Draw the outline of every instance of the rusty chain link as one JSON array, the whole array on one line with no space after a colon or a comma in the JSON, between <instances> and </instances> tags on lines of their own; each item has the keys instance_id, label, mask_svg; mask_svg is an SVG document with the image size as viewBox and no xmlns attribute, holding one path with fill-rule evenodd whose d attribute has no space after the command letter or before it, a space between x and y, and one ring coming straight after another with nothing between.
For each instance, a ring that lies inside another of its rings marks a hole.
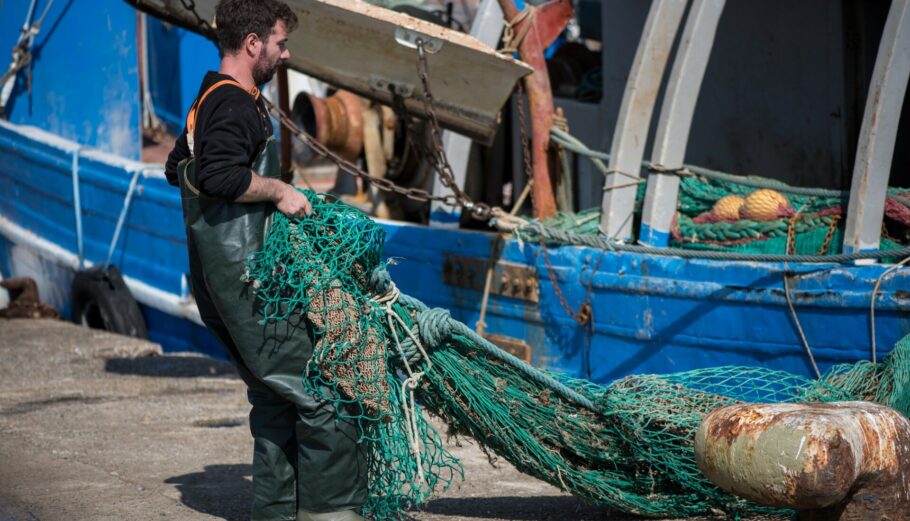
<instances>
[{"instance_id":1,"label":"rusty chain link","mask_svg":"<svg viewBox=\"0 0 910 521\"><path fill-rule=\"evenodd\" d=\"M398 194L414 200L424 202L435 201L448 206L463 207L468 210L471 216L482 221L489 218L492 208L484 203L475 203L458 187L441 143L441 134L435 112L432 94L429 89L428 70L423 42L418 39L418 71L425 90L424 102L430 123L433 142L433 149L428 156L430 164L439 174L441 183L453 192L444 196L438 196L419 188L412 187L408 188L400 186L388 179L372 176L356 165L338 156L297 125L288 115L267 100L265 102L273 115L297 137L317 154L332 161L344 172L369 182L381 190Z\"/></svg>"},{"instance_id":2,"label":"rusty chain link","mask_svg":"<svg viewBox=\"0 0 910 521\"><path fill-rule=\"evenodd\" d=\"M591 284L588 285L586 299L579 307L578 311L572 309L560 287L553 267L550 261L546 244L541 240L541 251L547 271L548 276L553 286L556 295L562 308L581 326L588 324L593 324L592 320L593 310L591 304ZM527 134L527 122L524 107L524 91L522 83L523 80L519 80L517 90L517 105L521 143L522 145L523 165L527 183L533 183L533 169L529 138ZM603 257L596 262L598 268ZM533 202L533 189L531 195Z\"/></svg>"},{"instance_id":3,"label":"rusty chain link","mask_svg":"<svg viewBox=\"0 0 910 521\"><path fill-rule=\"evenodd\" d=\"M523 80L519 80L517 84L517 105L519 120L519 128L522 147L523 166L527 184L533 184L533 172L531 148L526 126L527 125L524 107L524 95ZM535 201L533 189L530 192L533 206Z\"/></svg>"},{"instance_id":4,"label":"rusty chain link","mask_svg":"<svg viewBox=\"0 0 910 521\"><path fill-rule=\"evenodd\" d=\"M548 276L553 286L555 294L562 308L581 326L589 324L593 327L592 317L593 311L591 304L591 284L588 285L586 299L575 312L568 302L560 287L548 254L546 244L541 240L541 251L547 271ZM519 80L517 94L517 105L519 121L520 135L522 145L523 165L528 184L533 183L533 170L530 146L530 140L527 134L526 121L526 116L524 108L524 91L521 80ZM596 262L598 268L603 257ZM531 194L533 202L533 189Z\"/></svg>"},{"instance_id":5,"label":"rusty chain link","mask_svg":"<svg viewBox=\"0 0 910 521\"><path fill-rule=\"evenodd\" d=\"M372 176L356 165L338 156L297 125L288 115L268 101L264 100L272 114L297 137L317 154L332 161L344 172L369 182L381 190L398 194L414 200L424 202L435 201L448 206L462 207L468 210L470 215L479 220L487 220L493 209L485 203L475 202L457 186L441 140L441 134L434 108L434 101L429 86L428 70L423 40L417 39L418 55L418 73L423 84L425 93L424 103L428 119L431 125L433 149L428 156L429 161L438 174L443 185L453 192L444 196L437 196L425 190L413 187L409 188L400 186L388 179Z\"/></svg>"},{"instance_id":6,"label":"rusty chain link","mask_svg":"<svg viewBox=\"0 0 910 521\"><path fill-rule=\"evenodd\" d=\"M549 258L546 244L542 240L540 243L540 251L547 269L547 273L560 304L570 317L571 317L577 322L579 326L585 326L592 319L593 311L591 304L593 278L603 259L604 254L602 253L593 269L587 289L585 301L580 305L578 311L575 311L568 302L559 285L554 268Z\"/></svg>"},{"instance_id":7,"label":"rusty chain link","mask_svg":"<svg viewBox=\"0 0 910 521\"><path fill-rule=\"evenodd\" d=\"M785 253L789 255L795 253L796 247L796 224L800 216L799 211L789 219L788 223L786 244L785 249Z\"/></svg>"},{"instance_id":8,"label":"rusty chain link","mask_svg":"<svg viewBox=\"0 0 910 521\"><path fill-rule=\"evenodd\" d=\"M201 17L196 10L195 0L180 0L180 1L184 8L188 11L195 17L197 25L203 33L211 37L215 36L214 28L209 22Z\"/></svg>"},{"instance_id":9,"label":"rusty chain link","mask_svg":"<svg viewBox=\"0 0 910 521\"><path fill-rule=\"evenodd\" d=\"M429 157L432 165L439 175L440 180L443 185L452 191L458 204L468 210L471 216L479 220L485 220L489 218L492 208L487 204L480 202L473 202L469 196L458 186L441 140L441 133L435 110L435 103L429 83L429 69L426 56L425 43L422 38L417 38L416 42L418 58L417 63L417 69L424 91L424 105L426 114L431 126L432 144L433 149Z\"/></svg>"},{"instance_id":10,"label":"rusty chain link","mask_svg":"<svg viewBox=\"0 0 910 521\"><path fill-rule=\"evenodd\" d=\"M818 251L817 255L823 255L827 254L829 248L832 241L834 235L841 220L841 216L838 215L833 216L822 245Z\"/></svg>"},{"instance_id":11,"label":"rusty chain link","mask_svg":"<svg viewBox=\"0 0 910 521\"><path fill-rule=\"evenodd\" d=\"M311 148L316 154L333 162L342 171L371 183L381 190L398 194L420 202L436 201L449 206L459 206L458 201L453 193L445 196L436 196L425 190L418 188L408 188L400 186L387 179L373 176L366 172L356 165L338 156L297 125L289 116L271 103L267 99L263 98L267 106L274 116L305 144Z\"/></svg>"}]
</instances>

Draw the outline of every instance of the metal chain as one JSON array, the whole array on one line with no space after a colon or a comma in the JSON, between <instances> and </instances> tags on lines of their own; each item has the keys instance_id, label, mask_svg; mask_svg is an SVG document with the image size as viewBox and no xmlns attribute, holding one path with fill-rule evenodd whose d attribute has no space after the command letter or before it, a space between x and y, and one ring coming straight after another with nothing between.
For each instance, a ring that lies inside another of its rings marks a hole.
<instances>
[{"instance_id":1,"label":"metal chain","mask_svg":"<svg viewBox=\"0 0 910 521\"><path fill-rule=\"evenodd\" d=\"M396 193L420 202L436 201L449 206L458 206L459 203L454 194L443 196L436 196L424 189L402 187L387 179L370 175L354 164L340 157L319 142L312 136L299 127L289 116L266 99L262 98L273 115L297 137L317 154L322 157L328 159L338 166L341 171L362 179L371 183L379 189L388 192Z\"/></svg>"},{"instance_id":2,"label":"metal chain","mask_svg":"<svg viewBox=\"0 0 910 521\"><path fill-rule=\"evenodd\" d=\"M591 321L593 312L590 302L591 298L591 284L588 285L586 299L579 307L577 312L570 306L561 289L556 278L555 271L550 261L545 243L541 240L541 250L548 275L561 306L579 325L583 326ZM524 107L524 92L522 81L519 79L517 93L517 104L519 120L520 137L522 146L523 164L527 181L529 184L533 183L533 169L529 138L527 134L526 123L526 117ZM597 262L598 268L603 258L603 254ZM533 201L533 190L531 194Z\"/></svg>"},{"instance_id":3,"label":"metal chain","mask_svg":"<svg viewBox=\"0 0 910 521\"><path fill-rule=\"evenodd\" d=\"M426 114L431 126L432 144L432 150L428 157L432 165L439 175L441 183L447 188L451 190L458 204L470 212L471 216L479 220L489 219L492 208L483 202L473 202L469 196L459 188L444 150L441 138L441 133L435 110L435 104L429 83L429 69L426 55L425 44L420 37L416 42L418 58L417 63L417 69L424 91L424 105Z\"/></svg>"},{"instance_id":4,"label":"metal chain","mask_svg":"<svg viewBox=\"0 0 910 521\"><path fill-rule=\"evenodd\" d=\"M196 10L195 0L180 0L180 1L184 8L188 11L195 17L197 26L200 27L203 32L211 36L214 36L214 29L211 24L200 16Z\"/></svg>"},{"instance_id":5,"label":"metal chain","mask_svg":"<svg viewBox=\"0 0 910 521\"><path fill-rule=\"evenodd\" d=\"M591 318L592 312L590 301L591 296L590 285L589 287L586 301L582 303L577 313L569 304L560 287L556 277L555 270L550 261L546 245L542 239L540 245L540 251L543 257L546 267L548 275L560 304L570 317L572 317L580 326L584 326ZM600 262L598 260L598 267Z\"/></svg>"},{"instance_id":6,"label":"metal chain","mask_svg":"<svg viewBox=\"0 0 910 521\"><path fill-rule=\"evenodd\" d=\"M898 238L893 236L888 230L886 221L883 219L881 227L881 236L886 239L898 244L902 244L902 240Z\"/></svg>"},{"instance_id":7,"label":"metal chain","mask_svg":"<svg viewBox=\"0 0 910 521\"><path fill-rule=\"evenodd\" d=\"M524 107L524 97L523 80L519 80L517 86L517 104L519 120L519 128L522 147L523 165L527 184L533 184L533 170L531 149L526 127L527 123ZM535 202L534 193L531 189L532 206Z\"/></svg>"},{"instance_id":8,"label":"metal chain","mask_svg":"<svg viewBox=\"0 0 910 521\"><path fill-rule=\"evenodd\" d=\"M561 289L556 278L555 271L550 261L545 243L541 241L541 252L544 260L548 275L561 306L579 325L583 326L591 321L593 312L590 302L591 298L591 285L589 283L585 301L579 307L577 312L570 306ZM519 128L522 147L523 165L528 185L533 183L533 172L532 157L530 147L530 140L527 134L527 122L524 107L524 97L523 80L519 80L517 90L517 105L519 120ZM597 263L598 268L603 258L602 255ZM531 195L533 202L533 189Z\"/></svg>"},{"instance_id":9,"label":"metal chain","mask_svg":"<svg viewBox=\"0 0 910 521\"><path fill-rule=\"evenodd\" d=\"M785 248L785 253L788 255L794 254L796 250L796 224L800 216L799 211L788 220L786 245Z\"/></svg>"},{"instance_id":10,"label":"metal chain","mask_svg":"<svg viewBox=\"0 0 910 521\"><path fill-rule=\"evenodd\" d=\"M798 212L789 219L788 223L785 253L789 255L796 253L796 224L802 214ZM834 215L830 223L823 242L817 255L825 255L829 248L838 225L841 219L841 215Z\"/></svg>"},{"instance_id":11,"label":"metal chain","mask_svg":"<svg viewBox=\"0 0 910 521\"><path fill-rule=\"evenodd\" d=\"M829 248L834 235L837 229L837 227L841 219L841 215L835 215L833 216L822 245L817 255L823 255L827 254Z\"/></svg>"}]
</instances>

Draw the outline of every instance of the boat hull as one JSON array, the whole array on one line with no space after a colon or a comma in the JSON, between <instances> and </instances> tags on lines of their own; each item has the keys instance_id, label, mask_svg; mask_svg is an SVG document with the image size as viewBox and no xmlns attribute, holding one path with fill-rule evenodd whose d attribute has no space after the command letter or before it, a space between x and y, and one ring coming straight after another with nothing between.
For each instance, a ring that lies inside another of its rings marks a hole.
<instances>
[{"instance_id":1,"label":"boat hull","mask_svg":"<svg viewBox=\"0 0 910 521\"><path fill-rule=\"evenodd\" d=\"M729 262L611 252L571 246L552 248L543 257L540 246L507 239L501 253L486 316L486 332L535 365L604 383L631 373L661 373L724 365L764 366L811 376L813 371L785 298L783 273L792 273L790 298L819 368L871 358L870 301L873 286L888 266ZM167 350L193 349L220 357L224 354L201 325L186 283L187 260L179 193L164 180L160 165L142 164L95 151L78 150L75 144L37 129L0 122L0 244L0 266L4 277L27 275L38 278L42 297L67 314L69 281L79 264L73 184L73 155L78 154L78 182L82 211L84 261L88 264L104 262L134 173L141 172L112 261L120 268L144 312L151 336ZM495 235L483 232L438 229L398 222L382 222L388 233L384 255L396 260L390 270L400 289L432 306L450 309L454 317L474 327L479 317L483 296L482 285ZM910 329L908 269L887 276L876 299L876 339L880 358ZM593 322L581 327L564 307L577 311L583 302L590 301ZM523 279L510 290L502 285L503 265L511 276Z\"/></svg>"}]
</instances>

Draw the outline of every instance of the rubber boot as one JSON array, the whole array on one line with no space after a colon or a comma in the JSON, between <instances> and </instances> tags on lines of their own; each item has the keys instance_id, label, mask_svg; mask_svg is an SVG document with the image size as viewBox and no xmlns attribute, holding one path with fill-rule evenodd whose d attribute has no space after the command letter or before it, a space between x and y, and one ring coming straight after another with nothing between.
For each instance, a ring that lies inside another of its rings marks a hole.
<instances>
[{"instance_id":1,"label":"rubber boot","mask_svg":"<svg viewBox=\"0 0 910 521\"><path fill-rule=\"evenodd\" d=\"M297 521L362 521L365 519L356 512L352 510L346 510L342 511L325 513L318 513L298 512L297 517Z\"/></svg>"}]
</instances>

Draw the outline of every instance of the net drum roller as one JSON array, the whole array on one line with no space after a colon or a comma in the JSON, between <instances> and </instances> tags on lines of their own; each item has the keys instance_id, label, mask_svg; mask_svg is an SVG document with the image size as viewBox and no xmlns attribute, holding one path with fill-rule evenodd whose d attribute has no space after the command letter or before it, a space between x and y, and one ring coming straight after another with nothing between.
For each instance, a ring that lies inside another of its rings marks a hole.
<instances>
[{"instance_id":1,"label":"net drum roller","mask_svg":"<svg viewBox=\"0 0 910 521\"><path fill-rule=\"evenodd\" d=\"M762 505L796 509L800 521L888 520L893 521L910 521L910 421L895 410L870 402L840 402L827 404L797 404L731 405L714 411L705 417L695 436L695 453L698 466L707 477L722 489Z\"/></svg>"}]
</instances>

